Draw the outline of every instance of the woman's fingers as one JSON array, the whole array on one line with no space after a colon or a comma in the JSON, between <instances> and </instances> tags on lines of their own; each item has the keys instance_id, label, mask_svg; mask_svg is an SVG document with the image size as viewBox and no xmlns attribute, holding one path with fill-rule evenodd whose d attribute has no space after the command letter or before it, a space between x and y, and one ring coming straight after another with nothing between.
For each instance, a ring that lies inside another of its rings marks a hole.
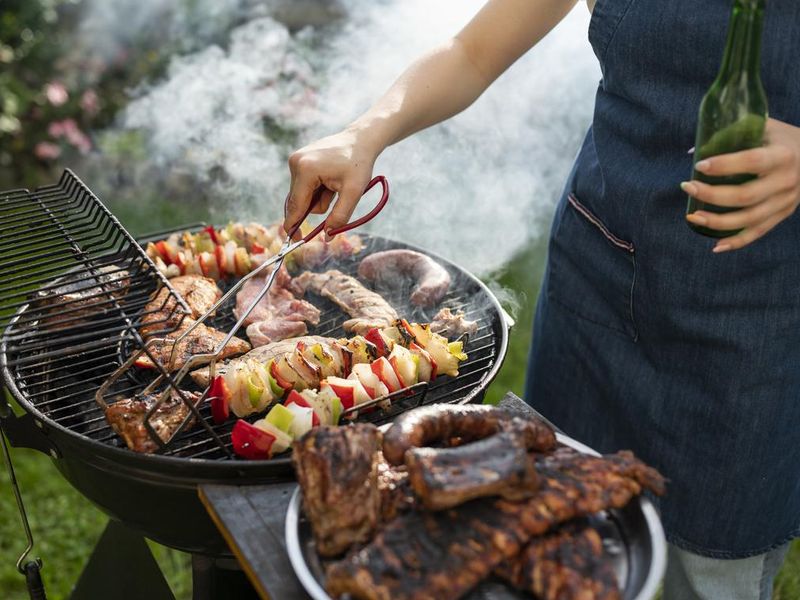
<instances>
[{"instance_id":1,"label":"woman's fingers","mask_svg":"<svg viewBox=\"0 0 800 600\"><path fill-rule=\"evenodd\" d=\"M793 203L793 196L784 192L773 196L755 205L725 213L716 213L701 210L687 215L687 219L692 223L720 231L728 231L758 226L759 224L768 220L772 215L781 213L790 208Z\"/></svg>"},{"instance_id":2,"label":"woman's fingers","mask_svg":"<svg viewBox=\"0 0 800 600\"><path fill-rule=\"evenodd\" d=\"M681 183L681 188L688 194L696 199L709 204L725 207L742 207L756 204L773 195L791 189L795 183L788 177L777 175L779 176L758 178L740 185L711 185L695 180Z\"/></svg>"},{"instance_id":3,"label":"woman's fingers","mask_svg":"<svg viewBox=\"0 0 800 600\"><path fill-rule=\"evenodd\" d=\"M347 224L364 192L367 183L362 184L360 181L357 183L348 182L339 192L338 197L326 221L326 233L341 227Z\"/></svg>"},{"instance_id":4,"label":"woman's fingers","mask_svg":"<svg viewBox=\"0 0 800 600\"><path fill-rule=\"evenodd\" d=\"M695 169L708 176L724 176L739 175L745 173L759 175L764 174L787 164L792 160L793 156L789 149L781 145L762 147L728 154L724 154L704 159L695 164Z\"/></svg>"},{"instance_id":5,"label":"woman's fingers","mask_svg":"<svg viewBox=\"0 0 800 600\"><path fill-rule=\"evenodd\" d=\"M713 249L713 252L718 253L741 249L762 237L783 221L793 214L795 207L795 203L790 201L785 203L790 205L777 213L773 213L767 219L757 224L749 226L736 235L720 240Z\"/></svg>"},{"instance_id":6,"label":"woman's fingers","mask_svg":"<svg viewBox=\"0 0 800 600\"><path fill-rule=\"evenodd\" d=\"M289 232L302 221L315 191L320 185L319 179L306 171L297 171L293 177L293 183L291 187L287 201L285 218L283 226L286 231ZM299 230L293 235L293 239L299 239L300 235Z\"/></svg>"}]
</instances>

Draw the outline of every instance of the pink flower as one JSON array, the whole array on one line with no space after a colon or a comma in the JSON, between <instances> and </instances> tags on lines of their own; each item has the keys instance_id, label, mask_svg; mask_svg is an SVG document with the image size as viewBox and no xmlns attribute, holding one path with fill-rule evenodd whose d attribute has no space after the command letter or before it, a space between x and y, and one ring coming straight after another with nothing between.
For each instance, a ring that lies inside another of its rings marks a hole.
<instances>
[{"instance_id":1,"label":"pink flower","mask_svg":"<svg viewBox=\"0 0 800 600\"><path fill-rule=\"evenodd\" d=\"M59 121L55 121L50 124L48 128L48 134L55 139L66 138L67 142L84 154L88 153L92 148L91 142L87 135L80 129L74 119L69 118Z\"/></svg>"},{"instance_id":2,"label":"pink flower","mask_svg":"<svg viewBox=\"0 0 800 600\"><path fill-rule=\"evenodd\" d=\"M58 145L50 142L38 142L34 149L34 153L37 158L41 160L55 160L60 156L61 150Z\"/></svg>"},{"instance_id":3,"label":"pink flower","mask_svg":"<svg viewBox=\"0 0 800 600\"><path fill-rule=\"evenodd\" d=\"M69 95L64 85L58 82L51 82L46 85L44 91L47 99L50 104L56 107L61 106L67 102L69 98Z\"/></svg>"},{"instance_id":4,"label":"pink flower","mask_svg":"<svg viewBox=\"0 0 800 600\"><path fill-rule=\"evenodd\" d=\"M93 117L99 112L99 99L97 93L92 89L87 89L82 95L80 101L80 105L86 114Z\"/></svg>"}]
</instances>

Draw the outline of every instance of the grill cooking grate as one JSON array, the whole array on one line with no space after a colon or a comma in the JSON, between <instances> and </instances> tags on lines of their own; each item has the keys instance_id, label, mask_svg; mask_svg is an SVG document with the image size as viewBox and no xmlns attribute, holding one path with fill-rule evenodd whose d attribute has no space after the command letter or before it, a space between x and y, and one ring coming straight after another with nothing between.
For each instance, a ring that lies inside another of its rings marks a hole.
<instances>
[{"instance_id":1,"label":"grill cooking grate","mask_svg":"<svg viewBox=\"0 0 800 600\"><path fill-rule=\"evenodd\" d=\"M125 448L124 442L112 430L94 396L99 387L143 343L137 331L147 301L164 279L117 221L75 176L66 171L59 184L30 193L26 191L0 194L4 219L0 227L0 272L4 290L17 280L11 294L0 293L0 327L7 326L2 356L20 396L48 420L102 444ZM461 366L458 378L441 377L410 395L395 397L390 408L359 415L358 419L382 423L422 403L461 401L482 391L495 367L505 324L491 295L470 275L446 263L454 280L448 294L434 310L425 311L408 304L410 285L394 290L378 289L405 319L427 323L441 306L464 311L468 318L479 321L479 330L464 345L469 358ZM235 420L213 426L208 405L198 409L216 436L200 425L177 436L162 453L170 456L217 460L230 458L230 434ZM65 283L90 280L97 289L89 317L77 301L43 305L37 300ZM322 312L319 325L310 329L309 334L333 337L347 337L341 325L349 317L328 300L313 295L310 299ZM107 395L108 400L132 397L149 383L148 375L133 368L114 384ZM360 257L376 250L406 246L381 238L365 236L366 249L355 259L324 265L317 269L336 268L355 275ZM103 266L112 276L123 268L129 275L127 294L120 296L107 284L96 285ZM207 324L226 331L233 323L232 302ZM198 389L186 378L185 390ZM171 232L165 232L147 239L162 239ZM8 246L12 247L13 258L9 261ZM22 226L23 215L31 226ZM36 230L34 237L23 235ZM216 437L228 448L221 447Z\"/></svg>"}]
</instances>

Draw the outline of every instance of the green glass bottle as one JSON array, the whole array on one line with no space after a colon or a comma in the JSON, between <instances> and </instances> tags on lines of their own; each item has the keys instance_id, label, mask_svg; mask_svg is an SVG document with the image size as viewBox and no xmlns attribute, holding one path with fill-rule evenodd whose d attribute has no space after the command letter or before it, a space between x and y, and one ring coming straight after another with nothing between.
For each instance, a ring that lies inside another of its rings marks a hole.
<instances>
[{"instance_id":1,"label":"green glass bottle","mask_svg":"<svg viewBox=\"0 0 800 600\"><path fill-rule=\"evenodd\" d=\"M703 99L700 107L694 157L695 163L712 156L740 151L761 146L768 113L767 102L760 75L761 38L765 5L765 0L734 0L724 56L718 76ZM695 169L691 178L713 185L738 185L754 179L755 175L749 174L721 177L713 177L702 174ZM728 212L739 209L708 204L689 196L687 214L700 210L717 213ZM736 234L739 230L719 231L689 223L691 228L704 235L720 238Z\"/></svg>"}]
</instances>

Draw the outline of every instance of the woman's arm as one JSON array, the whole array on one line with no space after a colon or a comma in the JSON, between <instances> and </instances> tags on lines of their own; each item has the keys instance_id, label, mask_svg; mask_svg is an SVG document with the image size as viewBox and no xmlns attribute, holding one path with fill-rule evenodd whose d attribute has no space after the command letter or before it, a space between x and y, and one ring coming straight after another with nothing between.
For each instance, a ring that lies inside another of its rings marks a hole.
<instances>
[{"instance_id":1,"label":"woman's arm","mask_svg":"<svg viewBox=\"0 0 800 600\"><path fill-rule=\"evenodd\" d=\"M292 179L285 228L290 228L302 217L314 191L321 186L326 189L316 212L325 212L335 192L339 197L328 219L329 228L339 227L348 221L371 175L375 160L386 147L414 133L459 113L475 101L498 76L541 39L571 10L577 0L490 0L457 36L415 61L374 105L341 132L314 142L292 154L289 163Z\"/></svg>"}]
</instances>

